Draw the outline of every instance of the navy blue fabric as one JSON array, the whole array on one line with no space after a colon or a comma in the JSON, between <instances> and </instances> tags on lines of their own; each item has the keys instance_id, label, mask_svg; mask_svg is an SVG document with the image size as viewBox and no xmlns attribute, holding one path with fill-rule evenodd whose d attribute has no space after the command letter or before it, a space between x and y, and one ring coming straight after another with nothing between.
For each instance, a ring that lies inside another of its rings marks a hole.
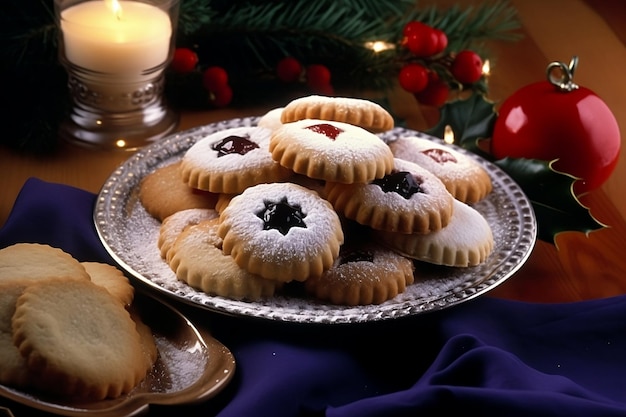
<instances>
[{"instance_id":1,"label":"navy blue fabric","mask_svg":"<svg viewBox=\"0 0 626 417\"><path fill-rule=\"evenodd\" d=\"M565 417L626 416L626 296L566 304L538 304L507 301L484 296L453 308L420 316L370 324L325 326L276 323L247 318L226 316L177 304L195 322L208 326L214 336L232 350L237 362L235 377L224 391L204 403L173 408L152 406L150 415L193 415L229 417L264 416L392 417L441 415L446 412L476 416L561 416ZM113 262L100 243L93 225L92 212L96 197L91 193L67 186L30 179L25 184L5 225L0 231L0 248L18 242L38 242L60 247L80 260Z\"/></svg>"}]
</instances>

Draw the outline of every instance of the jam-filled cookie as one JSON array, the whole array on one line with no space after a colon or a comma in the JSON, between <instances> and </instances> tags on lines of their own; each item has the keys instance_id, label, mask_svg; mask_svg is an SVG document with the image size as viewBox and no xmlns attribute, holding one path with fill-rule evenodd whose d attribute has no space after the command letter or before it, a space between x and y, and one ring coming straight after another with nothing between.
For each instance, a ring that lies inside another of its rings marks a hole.
<instances>
[{"instance_id":1,"label":"jam-filled cookie","mask_svg":"<svg viewBox=\"0 0 626 417\"><path fill-rule=\"evenodd\" d=\"M332 97L316 95L312 95L296 99L287 104L283 110L281 116L282 123L288 123L305 119L317 119L337 121L359 126L371 132L378 133L394 128L394 120L390 113L381 106L369 100L356 98L344 97Z\"/></svg>"},{"instance_id":2,"label":"jam-filled cookie","mask_svg":"<svg viewBox=\"0 0 626 417\"><path fill-rule=\"evenodd\" d=\"M408 257L434 264L457 267L464 267L475 266L485 261L492 251L494 246L492 231L486 219L476 210L470 206L454 199L454 211L450 224L439 231L424 235L374 231L377 240L390 248Z\"/></svg>"},{"instance_id":3,"label":"jam-filled cookie","mask_svg":"<svg viewBox=\"0 0 626 417\"><path fill-rule=\"evenodd\" d=\"M238 265L252 273L283 282L293 281L303 281L310 277L319 276L332 265L337 256L344 237L339 218L330 204L315 192L304 187L291 183L258 184L247 189L241 194L233 197L220 215L219 235L223 240L223 251L233 257Z\"/></svg>"},{"instance_id":4,"label":"jam-filled cookie","mask_svg":"<svg viewBox=\"0 0 626 417\"><path fill-rule=\"evenodd\" d=\"M239 193L249 186L264 182L283 181L293 173L273 160L268 148L271 130L265 128L253 126L223 129L200 140L188 149L182 159L181 172L182 177L189 187L200 189L215 193Z\"/></svg>"},{"instance_id":5,"label":"jam-filled cookie","mask_svg":"<svg viewBox=\"0 0 626 417\"><path fill-rule=\"evenodd\" d=\"M335 304L352 306L374 304L380 304L392 298L405 291L406 287L414 282L413 269L414 271L413 261L389 249L370 242L360 242L358 243L344 244L334 265L319 278L309 278L304 284L307 291L316 298Z\"/></svg>"},{"instance_id":6,"label":"jam-filled cookie","mask_svg":"<svg viewBox=\"0 0 626 417\"><path fill-rule=\"evenodd\" d=\"M346 184L326 182L326 197L333 205L336 210L347 218L374 229L402 233L427 233L441 229L447 225L452 215L454 200L441 181L428 171L413 163L396 158L393 170L382 178L365 184Z\"/></svg>"},{"instance_id":7,"label":"jam-filled cookie","mask_svg":"<svg viewBox=\"0 0 626 417\"><path fill-rule=\"evenodd\" d=\"M470 157L459 152L449 146L426 139L413 136L407 136L390 142L389 146L395 157L413 162L429 170L443 182L448 190L456 199L469 204L478 202L490 193L492 189L492 183L488 173L479 163Z\"/></svg>"},{"instance_id":8,"label":"jam-filled cookie","mask_svg":"<svg viewBox=\"0 0 626 417\"><path fill-rule=\"evenodd\" d=\"M273 158L283 166L290 169L299 174L315 179L345 183L365 183L377 178L381 178L393 168L393 154L387 145L377 136L360 127L346 123L325 120L307 119L285 124L273 132L270 141L269 148Z\"/></svg>"},{"instance_id":9,"label":"jam-filled cookie","mask_svg":"<svg viewBox=\"0 0 626 417\"><path fill-rule=\"evenodd\" d=\"M221 248L223 242L217 233L219 219L213 218L188 227L177 237L170 251L169 265L179 280L183 281L192 287L208 294L221 296L232 299L254 301L273 295L276 289L282 286L280 282L265 279L257 275L252 274L238 266L232 257L225 255Z\"/></svg>"}]
</instances>

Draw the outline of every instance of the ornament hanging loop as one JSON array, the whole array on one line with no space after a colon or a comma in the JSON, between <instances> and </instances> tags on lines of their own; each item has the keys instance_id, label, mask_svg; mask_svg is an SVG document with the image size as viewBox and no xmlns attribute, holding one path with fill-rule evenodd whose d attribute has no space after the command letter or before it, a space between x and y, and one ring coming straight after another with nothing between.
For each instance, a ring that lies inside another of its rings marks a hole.
<instances>
[{"instance_id":1,"label":"ornament hanging loop","mask_svg":"<svg viewBox=\"0 0 626 417\"><path fill-rule=\"evenodd\" d=\"M578 56L573 56L568 66L565 63L556 61L549 64L546 71L546 75L549 82L561 91L566 92L572 91L578 88L578 85L573 82L574 73L578 63Z\"/></svg>"}]
</instances>

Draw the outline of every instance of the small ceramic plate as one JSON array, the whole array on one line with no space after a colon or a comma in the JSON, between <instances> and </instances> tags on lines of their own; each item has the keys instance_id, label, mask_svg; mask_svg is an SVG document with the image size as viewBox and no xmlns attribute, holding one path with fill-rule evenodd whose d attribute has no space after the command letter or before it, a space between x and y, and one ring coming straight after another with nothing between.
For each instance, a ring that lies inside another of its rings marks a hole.
<instances>
[{"instance_id":1,"label":"small ceramic plate","mask_svg":"<svg viewBox=\"0 0 626 417\"><path fill-rule=\"evenodd\" d=\"M174 405L195 403L206 400L214 396L224 388L232 378L235 370L235 361L231 352L204 329L193 324L181 313L173 307L148 296L137 293L133 306L146 324L152 329L159 353L156 364L144 380L132 391L127 395L114 399L92 402L69 402L0 385L0 396L35 409L64 416L105 417L119 417L132 416L145 413L151 404Z\"/></svg>"}]
</instances>

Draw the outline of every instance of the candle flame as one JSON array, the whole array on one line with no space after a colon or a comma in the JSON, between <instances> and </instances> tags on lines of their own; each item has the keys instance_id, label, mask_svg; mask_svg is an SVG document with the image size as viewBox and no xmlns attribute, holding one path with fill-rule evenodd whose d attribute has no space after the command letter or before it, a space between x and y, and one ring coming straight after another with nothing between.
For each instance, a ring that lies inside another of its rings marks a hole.
<instances>
[{"instance_id":1,"label":"candle flame","mask_svg":"<svg viewBox=\"0 0 626 417\"><path fill-rule=\"evenodd\" d=\"M122 16L122 8L118 0L104 0L106 5L109 10L111 10L115 17L119 20L121 20Z\"/></svg>"},{"instance_id":2,"label":"candle flame","mask_svg":"<svg viewBox=\"0 0 626 417\"><path fill-rule=\"evenodd\" d=\"M488 59L486 60L485 60L482 67L482 71L483 75L488 76L490 75L490 63Z\"/></svg>"},{"instance_id":3,"label":"candle flame","mask_svg":"<svg viewBox=\"0 0 626 417\"><path fill-rule=\"evenodd\" d=\"M445 143L449 144L453 144L455 139L454 137L454 133L450 125L446 125L444 129L444 137L443 139Z\"/></svg>"}]
</instances>

